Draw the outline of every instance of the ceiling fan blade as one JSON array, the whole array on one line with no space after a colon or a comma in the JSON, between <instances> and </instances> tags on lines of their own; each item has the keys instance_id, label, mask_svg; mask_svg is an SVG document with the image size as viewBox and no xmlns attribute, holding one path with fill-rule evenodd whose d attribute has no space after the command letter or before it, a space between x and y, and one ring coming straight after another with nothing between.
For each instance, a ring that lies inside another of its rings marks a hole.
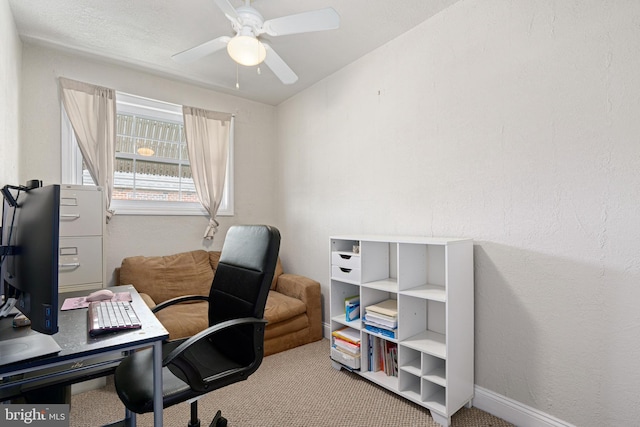
<instances>
[{"instance_id":1,"label":"ceiling fan blade","mask_svg":"<svg viewBox=\"0 0 640 427\"><path fill-rule=\"evenodd\" d=\"M277 36L309 32L321 31L335 29L339 28L340 22L340 17L336 11L332 8L319 9L321 10L312 11L286 16L265 21L263 25L262 31L272 36Z\"/></svg>"},{"instance_id":2,"label":"ceiling fan blade","mask_svg":"<svg viewBox=\"0 0 640 427\"><path fill-rule=\"evenodd\" d=\"M262 42L265 47L266 51L266 56L264 62L274 73L281 81L284 84L293 84L298 80L298 76L291 69L273 49L266 43Z\"/></svg>"},{"instance_id":3,"label":"ceiling fan blade","mask_svg":"<svg viewBox=\"0 0 640 427\"><path fill-rule=\"evenodd\" d=\"M239 16L235 8L231 4L228 0L214 0L214 2L222 11L229 20L233 22L239 22Z\"/></svg>"},{"instance_id":4,"label":"ceiling fan blade","mask_svg":"<svg viewBox=\"0 0 640 427\"><path fill-rule=\"evenodd\" d=\"M231 38L227 36L222 36L181 52L174 55L172 57L176 62L185 63L189 63L197 60L213 53L226 47Z\"/></svg>"}]
</instances>

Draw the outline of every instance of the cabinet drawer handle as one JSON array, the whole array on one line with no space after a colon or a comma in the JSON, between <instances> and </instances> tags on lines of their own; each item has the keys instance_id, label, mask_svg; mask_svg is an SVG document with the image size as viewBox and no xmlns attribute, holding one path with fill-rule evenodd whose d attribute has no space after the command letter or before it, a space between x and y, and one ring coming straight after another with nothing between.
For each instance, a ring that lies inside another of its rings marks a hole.
<instances>
[{"instance_id":1,"label":"cabinet drawer handle","mask_svg":"<svg viewBox=\"0 0 640 427\"><path fill-rule=\"evenodd\" d=\"M80 218L80 214L61 214L60 217L60 219L66 219L73 220L78 219Z\"/></svg>"},{"instance_id":2,"label":"cabinet drawer handle","mask_svg":"<svg viewBox=\"0 0 640 427\"><path fill-rule=\"evenodd\" d=\"M59 264L59 268L76 269L80 267L80 263L78 262L74 263L65 263Z\"/></svg>"},{"instance_id":3,"label":"cabinet drawer handle","mask_svg":"<svg viewBox=\"0 0 640 427\"><path fill-rule=\"evenodd\" d=\"M345 273L349 273L353 270L352 269L340 267L340 270Z\"/></svg>"},{"instance_id":4,"label":"cabinet drawer handle","mask_svg":"<svg viewBox=\"0 0 640 427\"><path fill-rule=\"evenodd\" d=\"M78 255L78 248L76 247L61 247L59 251L59 255L62 256L71 256Z\"/></svg>"},{"instance_id":5,"label":"cabinet drawer handle","mask_svg":"<svg viewBox=\"0 0 640 427\"><path fill-rule=\"evenodd\" d=\"M78 206L78 199L73 197L61 197L61 199L60 204L63 206Z\"/></svg>"},{"instance_id":6,"label":"cabinet drawer handle","mask_svg":"<svg viewBox=\"0 0 640 427\"><path fill-rule=\"evenodd\" d=\"M345 260L351 259L351 255L348 255L340 254L340 257L343 259L347 259Z\"/></svg>"}]
</instances>

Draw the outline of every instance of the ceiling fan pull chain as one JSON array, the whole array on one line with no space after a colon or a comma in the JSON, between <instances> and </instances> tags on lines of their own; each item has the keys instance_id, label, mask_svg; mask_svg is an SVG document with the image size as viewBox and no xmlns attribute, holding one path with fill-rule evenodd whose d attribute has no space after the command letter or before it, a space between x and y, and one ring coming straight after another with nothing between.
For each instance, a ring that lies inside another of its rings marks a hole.
<instances>
[{"instance_id":1,"label":"ceiling fan pull chain","mask_svg":"<svg viewBox=\"0 0 640 427\"><path fill-rule=\"evenodd\" d=\"M238 89L240 88L239 84L239 73L238 68L239 70L239 66L236 62L236 89L240 90Z\"/></svg>"}]
</instances>

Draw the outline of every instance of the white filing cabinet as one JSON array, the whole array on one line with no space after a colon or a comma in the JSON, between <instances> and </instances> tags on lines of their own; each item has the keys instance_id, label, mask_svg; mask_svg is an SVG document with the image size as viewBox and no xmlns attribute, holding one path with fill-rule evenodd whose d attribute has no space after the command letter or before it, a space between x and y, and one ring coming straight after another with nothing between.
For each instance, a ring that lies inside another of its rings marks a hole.
<instances>
[{"instance_id":1,"label":"white filing cabinet","mask_svg":"<svg viewBox=\"0 0 640 427\"><path fill-rule=\"evenodd\" d=\"M106 276L104 257L104 230L105 226L104 197L102 188L93 186L61 185L60 224L59 271L59 288L60 292L94 289L100 287L104 287Z\"/></svg>"}]
</instances>

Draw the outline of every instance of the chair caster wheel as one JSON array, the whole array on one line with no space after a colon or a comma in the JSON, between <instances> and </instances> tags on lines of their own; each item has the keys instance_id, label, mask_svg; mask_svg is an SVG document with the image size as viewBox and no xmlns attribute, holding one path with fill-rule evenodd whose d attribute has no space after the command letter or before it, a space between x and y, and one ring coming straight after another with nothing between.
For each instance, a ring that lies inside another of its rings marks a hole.
<instances>
[{"instance_id":1,"label":"chair caster wheel","mask_svg":"<svg viewBox=\"0 0 640 427\"><path fill-rule=\"evenodd\" d=\"M227 427L227 419L225 418L221 415L221 411L217 411L216 415L215 416L210 425L210 427Z\"/></svg>"}]
</instances>

